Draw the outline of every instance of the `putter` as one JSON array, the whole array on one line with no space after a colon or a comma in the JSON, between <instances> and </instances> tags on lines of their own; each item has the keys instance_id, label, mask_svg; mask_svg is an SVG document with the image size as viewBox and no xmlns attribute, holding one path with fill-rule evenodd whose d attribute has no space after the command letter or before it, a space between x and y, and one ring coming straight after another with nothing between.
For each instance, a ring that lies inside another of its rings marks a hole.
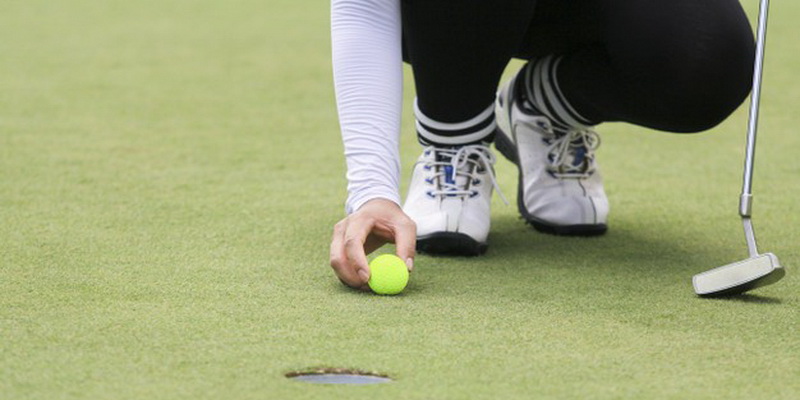
<instances>
[{"instance_id":1,"label":"putter","mask_svg":"<svg viewBox=\"0 0 800 400\"><path fill-rule=\"evenodd\" d=\"M746 155L744 167L743 186L739 204L739 213L742 219L747 244L750 258L720 267L693 276L693 285L696 294L703 297L712 297L736 295L760 287L775 283L785 276L785 271L774 254L770 253L759 254L751 218L753 198L752 193L752 182L762 76L765 48L769 0L761 0L760 5L752 91L748 126Z\"/></svg>"}]
</instances>

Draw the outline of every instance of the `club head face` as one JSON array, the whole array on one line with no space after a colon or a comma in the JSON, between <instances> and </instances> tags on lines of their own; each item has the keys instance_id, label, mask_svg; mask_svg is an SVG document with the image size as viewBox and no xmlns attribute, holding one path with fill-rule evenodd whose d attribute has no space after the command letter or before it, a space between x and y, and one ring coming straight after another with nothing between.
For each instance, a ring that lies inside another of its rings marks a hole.
<instances>
[{"instance_id":1,"label":"club head face","mask_svg":"<svg viewBox=\"0 0 800 400\"><path fill-rule=\"evenodd\" d=\"M785 270L780 264L776 256L771 253L766 253L717 268L693 276L693 284L695 293L702 297L715 297L728 296L740 294L756 288L772 284L780 280L785 274Z\"/></svg>"}]
</instances>

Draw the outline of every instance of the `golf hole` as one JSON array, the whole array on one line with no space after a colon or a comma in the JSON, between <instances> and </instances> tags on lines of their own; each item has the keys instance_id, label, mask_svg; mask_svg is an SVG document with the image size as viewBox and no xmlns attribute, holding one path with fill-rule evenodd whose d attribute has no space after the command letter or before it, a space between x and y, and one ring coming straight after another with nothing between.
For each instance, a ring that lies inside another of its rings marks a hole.
<instances>
[{"instance_id":1,"label":"golf hole","mask_svg":"<svg viewBox=\"0 0 800 400\"><path fill-rule=\"evenodd\" d=\"M392 382L392 379L386 375L373 372L341 368L314 368L305 370L289 372L284 375L292 380L309 383L322 384L361 385L366 385L386 383Z\"/></svg>"}]
</instances>

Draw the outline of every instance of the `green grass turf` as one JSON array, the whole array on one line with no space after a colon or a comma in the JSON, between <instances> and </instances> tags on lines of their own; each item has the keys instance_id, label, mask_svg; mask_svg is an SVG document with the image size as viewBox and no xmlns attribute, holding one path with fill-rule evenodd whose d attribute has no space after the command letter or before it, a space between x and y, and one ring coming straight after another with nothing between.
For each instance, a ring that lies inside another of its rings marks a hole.
<instances>
[{"instance_id":1,"label":"green grass turf","mask_svg":"<svg viewBox=\"0 0 800 400\"><path fill-rule=\"evenodd\" d=\"M694 273L746 258L737 209L746 117L743 109L711 133L694 136L666 135L616 123L600 127L604 143L599 154L612 207L609 234L589 240L540 235L518 221L515 207L494 203L490 253L478 259L418 257L410 288L399 297L379 297L343 289L326 264L330 227L343 215L344 167L331 86L327 1L249 0L220 2L193 0L91 1L10 0L0 6L0 264L0 399L501 399L800 398L800 375L798 250L800 168L797 106L800 102L796 44L800 6L794 2L774 2L756 179L755 221L762 249L776 253L790 271L782 283L732 300L700 300L693 295L689 279ZM290 382L282 374L313 366L356 368L390 374L397 382L371 387L340 387ZM403 148L404 174L418 153L406 109ZM515 171L507 161L498 165L500 185L510 199L515 195ZM744 3L754 16L755 1ZM408 80L407 101L414 97Z\"/></svg>"}]
</instances>

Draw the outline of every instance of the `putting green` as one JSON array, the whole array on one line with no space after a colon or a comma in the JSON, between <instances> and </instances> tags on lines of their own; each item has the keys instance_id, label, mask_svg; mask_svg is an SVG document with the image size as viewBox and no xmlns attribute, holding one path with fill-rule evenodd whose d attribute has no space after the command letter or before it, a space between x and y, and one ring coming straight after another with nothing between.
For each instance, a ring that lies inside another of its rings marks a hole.
<instances>
[{"instance_id":1,"label":"putting green","mask_svg":"<svg viewBox=\"0 0 800 400\"><path fill-rule=\"evenodd\" d=\"M703 300L692 295L691 275L747 257L737 210L746 120L744 109L708 134L685 136L657 133L617 123L600 126L603 142L598 154L612 208L609 234L598 238L562 238L535 233L518 219L515 208L495 201L489 252L479 259L417 257L409 286L400 297L376 296L344 289L326 264L331 226L343 215L344 165L331 84L327 1L251 0L5 1L0 14L0 265L0 395L3 399L511 399L800 398L799 284L800 162L798 51L800 3L773 2L756 173L754 221L762 250L776 253L789 272L781 283L731 300ZM312 367L351 368L390 375L394 383L361 387L315 385L287 380L283 374ZM405 180L418 151L407 107L402 152ZM515 168L503 159L497 167L500 186L511 199L515 194ZM756 1L745 1L749 13L755 17ZM409 74L406 104L414 97Z\"/></svg>"}]
</instances>

